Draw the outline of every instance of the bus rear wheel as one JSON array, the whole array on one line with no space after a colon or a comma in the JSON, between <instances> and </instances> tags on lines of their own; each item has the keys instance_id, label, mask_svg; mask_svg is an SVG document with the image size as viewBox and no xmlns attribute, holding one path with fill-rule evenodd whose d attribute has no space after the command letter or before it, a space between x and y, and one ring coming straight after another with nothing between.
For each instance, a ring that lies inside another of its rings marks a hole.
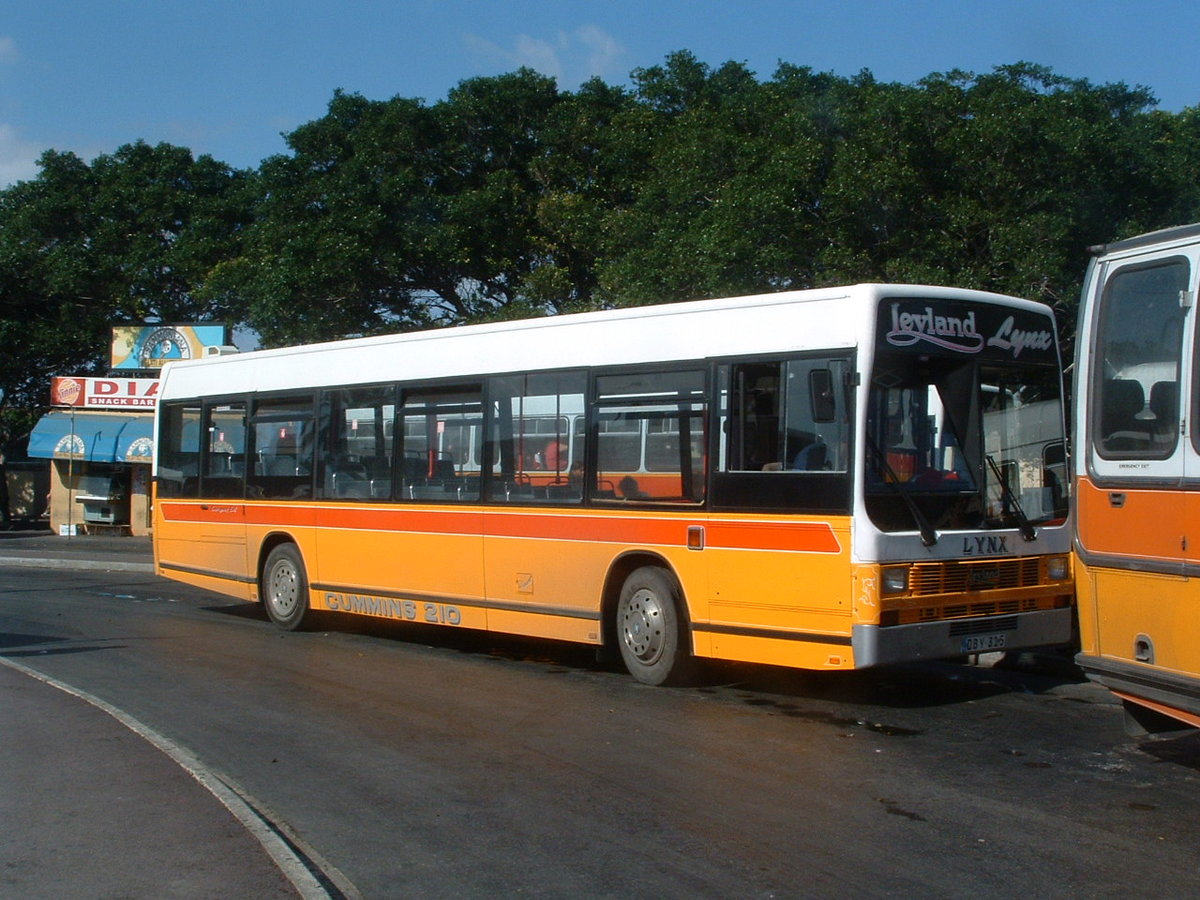
<instances>
[{"instance_id":1,"label":"bus rear wheel","mask_svg":"<svg viewBox=\"0 0 1200 900\"><path fill-rule=\"evenodd\" d=\"M260 593L269 618L279 628L290 631L300 629L308 611L308 584L304 566L298 550L294 544L285 543L277 546L270 552L264 565Z\"/></svg>"},{"instance_id":2,"label":"bus rear wheel","mask_svg":"<svg viewBox=\"0 0 1200 900\"><path fill-rule=\"evenodd\" d=\"M683 682L690 673L692 661L683 620L680 611L681 593L673 577L663 569L647 565L632 572L623 584L615 610L616 637L626 669L639 681L649 685Z\"/></svg>"}]
</instances>

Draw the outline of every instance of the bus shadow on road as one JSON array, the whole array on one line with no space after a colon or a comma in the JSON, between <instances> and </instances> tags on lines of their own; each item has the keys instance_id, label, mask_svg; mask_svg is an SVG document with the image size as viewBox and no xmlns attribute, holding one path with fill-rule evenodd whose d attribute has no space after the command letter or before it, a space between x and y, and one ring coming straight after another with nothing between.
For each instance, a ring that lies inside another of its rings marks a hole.
<instances>
[{"instance_id":1,"label":"bus shadow on road","mask_svg":"<svg viewBox=\"0 0 1200 900\"><path fill-rule=\"evenodd\" d=\"M1194 731L1177 737L1154 739L1139 741L1138 749L1162 762L1182 766L1200 772L1200 731Z\"/></svg>"},{"instance_id":2,"label":"bus shadow on road","mask_svg":"<svg viewBox=\"0 0 1200 900\"><path fill-rule=\"evenodd\" d=\"M680 689L714 693L738 692L751 698L748 702L767 705L801 699L898 708L920 708L959 704L1007 693L1043 693L1062 685L1087 681L1066 651L1010 653L983 666L966 661L934 661L850 671L824 672L758 664L702 659L693 677ZM393 642L412 644L508 662L537 664L551 674L583 673L610 674L628 678L615 649L501 633L313 611L306 620L304 631L356 635ZM272 628L263 607L257 603L238 603L207 607L207 611L252 620Z\"/></svg>"},{"instance_id":3,"label":"bus shadow on road","mask_svg":"<svg viewBox=\"0 0 1200 900\"><path fill-rule=\"evenodd\" d=\"M623 672L620 664L603 661L597 646L456 627L449 627L413 622L401 622L384 618L313 611L306 617L302 632L313 633L321 632L360 636L441 649L513 662L534 662L549 666L559 674L574 670ZM262 605L257 603L236 603L205 607L205 611L263 623L273 629Z\"/></svg>"},{"instance_id":4,"label":"bus shadow on road","mask_svg":"<svg viewBox=\"0 0 1200 900\"><path fill-rule=\"evenodd\" d=\"M764 704L772 702L771 697L815 699L856 705L898 708L922 708L960 704L1008 693L1044 693L1066 684L1082 684L1086 679L1067 653L1050 652L1013 654L986 666L963 661L933 661L849 671L823 672L760 665L713 663L706 667L715 680L703 690L734 689L761 698Z\"/></svg>"}]
</instances>

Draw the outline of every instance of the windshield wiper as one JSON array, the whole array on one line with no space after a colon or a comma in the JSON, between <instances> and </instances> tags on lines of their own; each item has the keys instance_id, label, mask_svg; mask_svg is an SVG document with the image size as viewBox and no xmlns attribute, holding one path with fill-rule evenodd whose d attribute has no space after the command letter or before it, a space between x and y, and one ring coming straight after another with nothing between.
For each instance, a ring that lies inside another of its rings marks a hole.
<instances>
[{"instance_id":1,"label":"windshield wiper","mask_svg":"<svg viewBox=\"0 0 1200 900\"><path fill-rule=\"evenodd\" d=\"M902 483L895 471L888 462L885 455L869 434L866 438L868 446L884 470L890 481L885 481L893 491L901 497L918 528L923 545L929 548L938 542L938 535L906 489L902 487Z\"/></svg>"},{"instance_id":2,"label":"windshield wiper","mask_svg":"<svg viewBox=\"0 0 1200 900\"><path fill-rule=\"evenodd\" d=\"M1025 541L1030 542L1036 540L1036 532L1032 524L1024 512L1022 507L992 455L987 454L985 458L1000 486L1003 498L1009 503L1017 518L1020 533Z\"/></svg>"}]
</instances>

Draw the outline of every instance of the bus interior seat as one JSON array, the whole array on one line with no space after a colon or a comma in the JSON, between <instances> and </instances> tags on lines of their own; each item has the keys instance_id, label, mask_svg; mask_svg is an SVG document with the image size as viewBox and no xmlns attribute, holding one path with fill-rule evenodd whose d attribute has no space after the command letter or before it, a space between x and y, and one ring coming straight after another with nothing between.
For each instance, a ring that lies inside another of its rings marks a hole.
<instances>
[{"instance_id":1,"label":"bus interior seat","mask_svg":"<svg viewBox=\"0 0 1200 900\"><path fill-rule=\"evenodd\" d=\"M294 476L302 474L298 465L297 457L292 456L276 456L270 462L265 474L273 476Z\"/></svg>"},{"instance_id":2,"label":"bus interior seat","mask_svg":"<svg viewBox=\"0 0 1200 900\"><path fill-rule=\"evenodd\" d=\"M1122 450L1139 449L1150 438L1145 424L1136 418L1145 406L1144 390L1138 381L1130 379L1106 379L1101 395L1103 399L1100 416L1101 439L1108 450Z\"/></svg>"},{"instance_id":3,"label":"bus interior seat","mask_svg":"<svg viewBox=\"0 0 1200 900\"><path fill-rule=\"evenodd\" d=\"M1152 384L1149 401L1149 407L1155 418L1154 426L1156 438L1162 441L1172 441L1178 422L1178 381L1160 381Z\"/></svg>"}]
</instances>

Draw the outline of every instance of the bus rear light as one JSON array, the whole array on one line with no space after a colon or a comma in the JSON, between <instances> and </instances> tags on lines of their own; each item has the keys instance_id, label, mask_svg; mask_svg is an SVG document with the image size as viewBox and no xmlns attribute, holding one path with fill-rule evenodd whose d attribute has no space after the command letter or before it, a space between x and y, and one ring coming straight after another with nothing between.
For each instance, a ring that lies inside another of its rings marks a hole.
<instances>
[{"instance_id":1,"label":"bus rear light","mask_svg":"<svg viewBox=\"0 0 1200 900\"><path fill-rule=\"evenodd\" d=\"M884 594L892 594L903 593L908 590L908 580L909 568L905 567L896 567L884 568L882 572L882 588Z\"/></svg>"}]
</instances>

